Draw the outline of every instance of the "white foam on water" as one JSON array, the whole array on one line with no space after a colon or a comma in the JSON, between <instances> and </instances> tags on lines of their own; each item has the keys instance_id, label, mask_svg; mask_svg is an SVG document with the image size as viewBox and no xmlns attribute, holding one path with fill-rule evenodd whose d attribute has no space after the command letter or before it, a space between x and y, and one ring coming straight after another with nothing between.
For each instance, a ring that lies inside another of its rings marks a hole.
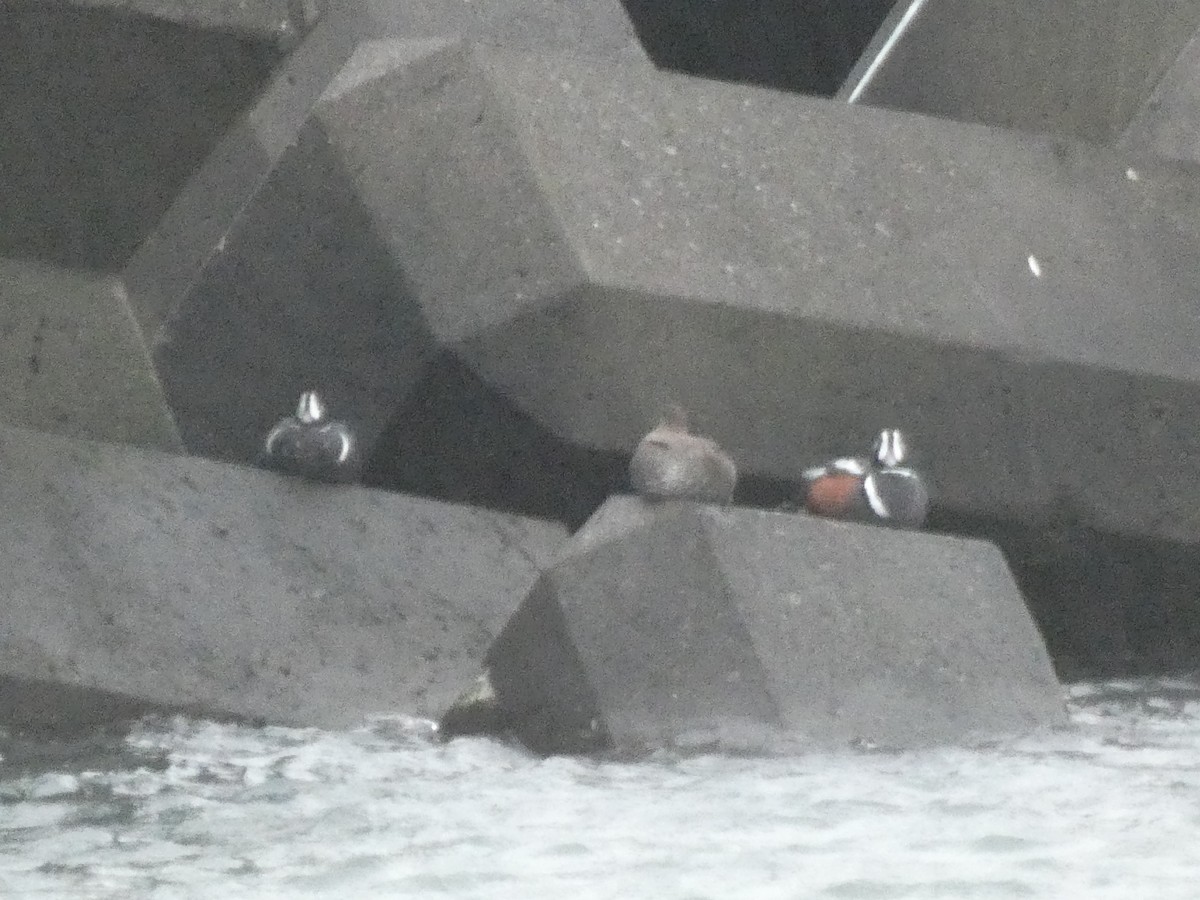
<instances>
[{"instance_id":1,"label":"white foam on water","mask_svg":"<svg viewBox=\"0 0 1200 900\"><path fill-rule=\"evenodd\" d=\"M1200 868L1200 692L1189 682L1098 684L1071 690L1075 730L970 749L892 754L850 752L767 759L657 756L639 763L538 757L486 739L434 743L427 723L401 717L379 719L354 732L242 727L182 719L144 723L125 741L119 765L107 754L40 771L0 762L0 896L68 898L298 898L302 897L511 898L868 898L1155 897L1193 900Z\"/></svg>"}]
</instances>

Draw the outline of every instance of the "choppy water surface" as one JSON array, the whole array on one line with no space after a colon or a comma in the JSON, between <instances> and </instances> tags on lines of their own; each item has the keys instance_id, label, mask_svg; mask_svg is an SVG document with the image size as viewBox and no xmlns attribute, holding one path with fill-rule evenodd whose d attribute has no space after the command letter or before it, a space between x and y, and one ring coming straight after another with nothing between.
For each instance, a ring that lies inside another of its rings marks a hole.
<instances>
[{"instance_id":1,"label":"choppy water surface","mask_svg":"<svg viewBox=\"0 0 1200 900\"><path fill-rule=\"evenodd\" d=\"M491 898L980 898L1047 897L1193 899L1200 896L1200 691L1194 683L1157 681L1074 688L1071 701L1075 731L983 749L894 754L848 753L784 759L656 758L639 764L539 758L482 739L435 744L425 723L393 717L351 733L248 728L186 720L146 722L128 737L73 746L0 741L0 896L62 898L486 897Z\"/></svg>"}]
</instances>

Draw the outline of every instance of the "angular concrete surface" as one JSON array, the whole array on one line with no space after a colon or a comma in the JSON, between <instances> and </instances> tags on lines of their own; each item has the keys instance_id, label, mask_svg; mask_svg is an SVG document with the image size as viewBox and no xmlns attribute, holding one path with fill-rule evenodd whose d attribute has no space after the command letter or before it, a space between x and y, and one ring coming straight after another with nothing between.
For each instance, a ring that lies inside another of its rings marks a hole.
<instances>
[{"instance_id":1,"label":"angular concrete surface","mask_svg":"<svg viewBox=\"0 0 1200 900\"><path fill-rule=\"evenodd\" d=\"M1200 238L1196 177L1183 167L1137 165L1098 148L588 61L447 47L325 97L320 120L432 331L499 390L570 443L627 452L665 403L680 402L751 474L793 480L810 463L867 443L879 426L903 424L927 453L940 504L951 510L1031 521L1056 495L1068 493L1100 530L1176 540L1200 538L1200 473L1187 459L1200 448L1189 425L1200 402L1200 321L1193 312L1200 265L1190 250ZM371 52L403 59L408 46L379 44Z\"/></svg>"},{"instance_id":2,"label":"angular concrete surface","mask_svg":"<svg viewBox=\"0 0 1200 900\"><path fill-rule=\"evenodd\" d=\"M483 651L566 536L558 526L482 510L356 488L317 485L261 471L6 428L0 434L0 551L6 591L0 609L0 719L20 727L22 715L48 721L94 720L104 708L119 712L148 706L282 723L345 726L377 711L435 715L474 674ZM25 702L28 690L40 699L41 712ZM83 704L77 708L47 709L45 704Z\"/></svg>"},{"instance_id":3,"label":"angular concrete surface","mask_svg":"<svg viewBox=\"0 0 1200 900\"><path fill-rule=\"evenodd\" d=\"M495 696L508 724L533 748L545 752L680 746L757 752L791 744L806 747L881 746L899 748L947 744L1065 724L1063 696L1044 646L1000 552L988 543L822 520L808 516L672 502L652 507L633 497L617 497L601 508L545 573L488 651L486 661Z\"/></svg>"},{"instance_id":4,"label":"angular concrete surface","mask_svg":"<svg viewBox=\"0 0 1200 900\"><path fill-rule=\"evenodd\" d=\"M0 421L68 436L124 443L176 452L183 449L170 410L119 281L111 276L66 269L36 262L0 259Z\"/></svg>"},{"instance_id":5,"label":"angular concrete surface","mask_svg":"<svg viewBox=\"0 0 1200 900\"><path fill-rule=\"evenodd\" d=\"M365 447L371 448L436 348L407 289L406 277L386 251L387 239L360 196L363 188L328 141L325 111L332 99L461 35L485 42L523 46L541 43L646 63L620 3L546 6L523 1L485 8L449 2L359 4L344 2L328 4L319 23L276 75L269 89L197 172L122 273L189 452L243 462L257 453L257 439L298 391L310 386L321 388L339 414L355 422ZM390 30L441 37L403 45L368 40L346 61L360 36ZM411 157L428 168L441 163L420 139L410 145ZM372 123L376 133L406 126L385 119ZM394 186L401 194L411 188L411 178Z\"/></svg>"},{"instance_id":6,"label":"angular concrete surface","mask_svg":"<svg viewBox=\"0 0 1200 900\"><path fill-rule=\"evenodd\" d=\"M1115 139L1148 102L1156 85L1200 25L1200 6L1168 0L1090 0L1038 0L1029 3L1004 0L898 0L842 87L840 96L852 102L1107 143Z\"/></svg>"}]
</instances>

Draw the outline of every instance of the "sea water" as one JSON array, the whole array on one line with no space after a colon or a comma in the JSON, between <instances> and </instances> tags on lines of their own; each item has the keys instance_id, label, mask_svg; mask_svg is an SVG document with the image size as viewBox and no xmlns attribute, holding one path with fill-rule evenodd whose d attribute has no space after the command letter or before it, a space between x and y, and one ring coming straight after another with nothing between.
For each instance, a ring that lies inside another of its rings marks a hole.
<instances>
[{"instance_id":1,"label":"sea water","mask_svg":"<svg viewBox=\"0 0 1200 900\"><path fill-rule=\"evenodd\" d=\"M637 762L536 757L516 747L480 738L437 742L430 723L397 716L374 719L353 732L247 727L187 719L147 720L120 737L97 736L70 744L0 736L0 897L7 898L510 898L716 898L1095 898L1200 898L1200 687L1188 680L1078 685L1069 691L1072 729L978 748L896 753L855 750L779 758L661 755Z\"/></svg>"}]
</instances>

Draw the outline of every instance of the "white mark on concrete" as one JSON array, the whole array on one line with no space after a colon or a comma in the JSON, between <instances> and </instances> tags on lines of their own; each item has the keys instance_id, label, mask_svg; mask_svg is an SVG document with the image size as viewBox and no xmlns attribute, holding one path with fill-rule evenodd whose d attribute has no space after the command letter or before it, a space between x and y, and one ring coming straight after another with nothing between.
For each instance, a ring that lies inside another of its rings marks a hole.
<instances>
[{"instance_id":1,"label":"white mark on concrete","mask_svg":"<svg viewBox=\"0 0 1200 900\"><path fill-rule=\"evenodd\" d=\"M1036 278L1042 278L1042 270L1039 262L1035 256L1031 254L1028 257L1028 265L1031 272Z\"/></svg>"},{"instance_id":2,"label":"white mark on concrete","mask_svg":"<svg viewBox=\"0 0 1200 900\"><path fill-rule=\"evenodd\" d=\"M891 232L883 221L878 221L873 225L876 232L885 237L891 237Z\"/></svg>"},{"instance_id":3,"label":"white mark on concrete","mask_svg":"<svg viewBox=\"0 0 1200 900\"><path fill-rule=\"evenodd\" d=\"M1126 178L1130 181L1135 182L1140 179L1140 173L1135 169L1131 167L1126 169Z\"/></svg>"},{"instance_id":4,"label":"white mark on concrete","mask_svg":"<svg viewBox=\"0 0 1200 900\"><path fill-rule=\"evenodd\" d=\"M677 156L678 150L675 146L669 145L664 146L664 152L669 156Z\"/></svg>"}]
</instances>

